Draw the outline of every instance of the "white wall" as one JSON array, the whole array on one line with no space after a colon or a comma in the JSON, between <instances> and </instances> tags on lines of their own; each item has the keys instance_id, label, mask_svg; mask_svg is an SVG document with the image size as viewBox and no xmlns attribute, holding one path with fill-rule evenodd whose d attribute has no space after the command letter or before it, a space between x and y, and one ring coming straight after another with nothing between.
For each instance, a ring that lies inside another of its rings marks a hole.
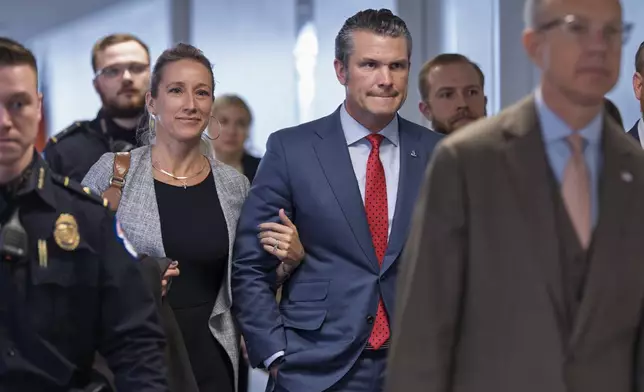
<instances>
[{"instance_id":1,"label":"white wall","mask_svg":"<svg viewBox=\"0 0 644 392\"><path fill-rule=\"evenodd\" d=\"M523 51L519 38L522 28L523 0L324 0L315 0L314 21L318 36L319 50L315 75L315 94L312 106L312 117L321 117L333 111L344 99L344 88L337 82L333 68L335 36L346 18L363 8L391 8L403 18L412 32L414 43L408 100L401 110L402 115L423 124L423 117L418 113L417 72L424 61L442 52L453 51L467 55L481 66L486 76L486 93L490 99L488 110L491 115L530 92L538 80L538 75ZM238 0L231 2L215 0L192 0L192 43L203 50L213 63L217 85L216 94L237 93L247 99L254 112L256 120L250 145L258 153L263 153L268 135L278 129L298 124L296 75L293 52L296 37L295 24L295 0ZM153 62L165 47L171 46L172 18L169 12L170 0L138 0L116 5L36 37L28 42L44 68L41 73L48 79L48 103L51 129L55 134L75 120L93 118L100 106L100 101L92 86L90 55L92 44L101 36L116 32L130 32L139 36L150 46ZM633 56L638 45L644 38L644 25L636 24L631 39L624 48L622 74L619 83L609 96L619 106L627 127L639 117L639 109L632 92ZM640 0L623 0L626 20L637 21L635 15L644 15L644 3Z\"/></svg>"},{"instance_id":2,"label":"white wall","mask_svg":"<svg viewBox=\"0 0 644 392\"><path fill-rule=\"evenodd\" d=\"M119 4L60 27L32 39L27 44L35 53L41 65L41 74L47 78L46 104L48 109L49 127L51 133L55 134L77 120L94 118L101 105L100 100L92 85L93 73L91 65L91 50L94 43L103 36L111 33L124 32L135 34L150 47L152 62L168 46L170 33L166 0L146 0Z\"/></svg>"},{"instance_id":3,"label":"white wall","mask_svg":"<svg viewBox=\"0 0 644 392\"><path fill-rule=\"evenodd\" d=\"M193 23L191 35L194 44L203 50L213 63L217 83L216 94L235 93L245 98L253 110L255 121L251 136L252 151L262 154L268 137L273 131L298 124L296 74L293 51L296 41L295 0L239 0L227 2L208 0L193 0ZM345 92L336 79L333 66L335 36L346 18L363 8L394 7L395 0L315 0L314 24L317 31L319 47L315 77L315 94L312 106L312 114L314 118L329 114L341 103Z\"/></svg>"},{"instance_id":4,"label":"white wall","mask_svg":"<svg viewBox=\"0 0 644 392\"><path fill-rule=\"evenodd\" d=\"M498 93L494 87L496 81L493 72L496 61L495 34L494 26L496 21L495 8L495 0L479 0L475 1L465 0L452 0L447 2L446 13L448 20L447 26L448 31L445 52L454 52L463 54L479 65L486 76L485 92L489 100L488 111L493 112L497 110L495 104Z\"/></svg>"},{"instance_id":5,"label":"white wall","mask_svg":"<svg viewBox=\"0 0 644 392\"><path fill-rule=\"evenodd\" d=\"M400 113L408 119L424 125L428 125L418 109L419 96L418 89L418 72L425 62L439 54L449 52L460 53L468 57L480 66L486 78L485 92L489 99L488 112L493 114L498 110L501 94L499 80L494 71L498 66L498 43L496 27L499 16L497 12L499 0L436 0L432 1L422 0L397 0L400 15L406 22L414 40L414 47L412 57L412 68L410 78L410 94ZM517 2L522 0L506 0Z\"/></svg>"},{"instance_id":6,"label":"white wall","mask_svg":"<svg viewBox=\"0 0 644 392\"><path fill-rule=\"evenodd\" d=\"M494 77L496 91L494 113L518 101L533 91L539 82L539 78L537 69L528 57L521 41L521 37L524 29L523 11L524 7L524 1L510 0L495 0L497 11L494 26L496 30L496 37L494 51Z\"/></svg>"},{"instance_id":7,"label":"white wall","mask_svg":"<svg viewBox=\"0 0 644 392\"><path fill-rule=\"evenodd\" d=\"M255 119L251 137L254 150L260 153L264 151L266 139L270 133L281 128L295 125L295 74L292 51L295 40L295 11L294 0L237 0L228 2L208 0L193 0L193 24L191 33L193 44L203 50L214 65L214 72L217 85L215 94L233 93L238 94L245 98L252 109Z\"/></svg>"},{"instance_id":8,"label":"white wall","mask_svg":"<svg viewBox=\"0 0 644 392\"><path fill-rule=\"evenodd\" d=\"M450 45L452 37L448 32L452 30L448 27L451 23L449 15L448 4L442 1L410 0L397 0L397 13L405 22L412 36L413 42L408 95L405 103L399 112L402 116L411 121L427 126L428 122L421 114L418 109L418 104L420 100L420 95L418 89L418 73L423 64L429 59L440 53L445 52Z\"/></svg>"},{"instance_id":9,"label":"white wall","mask_svg":"<svg viewBox=\"0 0 644 392\"><path fill-rule=\"evenodd\" d=\"M413 66L418 67L425 61L443 52L458 52L467 56L480 65L486 77L485 91L489 99L488 112L492 115L533 91L539 80L538 70L532 65L524 51L520 39L523 28L523 0L397 0L399 12L411 30L416 45L412 59ZM634 70L634 53L644 38L644 24L635 24L631 39L623 49L621 77L618 84L608 96L614 101L621 111L626 127L630 128L640 115L638 103L634 98L632 90L632 77ZM410 79L410 95L401 112L405 117L422 124L426 124L416 108L418 102L416 68ZM638 22L644 14L644 0L622 0L626 21Z\"/></svg>"}]
</instances>

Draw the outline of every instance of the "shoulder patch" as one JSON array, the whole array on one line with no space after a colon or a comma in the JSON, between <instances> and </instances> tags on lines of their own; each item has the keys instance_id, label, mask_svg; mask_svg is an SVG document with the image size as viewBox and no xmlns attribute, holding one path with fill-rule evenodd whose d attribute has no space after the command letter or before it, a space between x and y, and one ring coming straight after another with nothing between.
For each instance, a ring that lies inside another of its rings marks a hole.
<instances>
[{"instance_id":1,"label":"shoulder patch","mask_svg":"<svg viewBox=\"0 0 644 392\"><path fill-rule=\"evenodd\" d=\"M121 243L124 247L128 253L136 259L138 259L138 255L136 251L133 246L126 237L125 233L122 228L118 219L115 219L115 230L117 238Z\"/></svg>"},{"instance_id":2,"label":"shoulder patch","mask_svg":"<svg viewBox=\"0 0 644 392\"><path fill-rule=\"evenodd\" d=\"M88 127L89 121L76 121L69 126L58 133L49 138L52 144L56 144L61 140L75 133Z\"/></svg>"},{"instance_id":3,"label":"shoulder patch","mask_svg":"<svg viewBox=\"0 0 644 392\"><path fill-rule=\"evenodd\" d=\"M84 187L76 181L72 180L68 177L65 177L51 172L51 177L53 182L69 190L73 193L78 194L88 199L92 200L105 207L107 207L107 200L102 197L94 192L88 187Z\"/></svg>"}]
</instances>

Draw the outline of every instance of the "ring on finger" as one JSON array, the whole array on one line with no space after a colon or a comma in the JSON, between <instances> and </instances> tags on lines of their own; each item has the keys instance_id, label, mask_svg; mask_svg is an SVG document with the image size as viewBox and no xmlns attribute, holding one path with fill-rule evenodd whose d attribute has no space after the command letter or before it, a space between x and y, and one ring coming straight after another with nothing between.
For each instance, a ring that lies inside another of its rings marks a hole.
<instances>
[{"instance_id":1,"label":"ring on finger","mask_svg":"<svg viewBox=\"0 0 644 392\"><path fill-rule=\"evenodd\" d=\"M276 238L275 243L273 247L273 252L276 252L279 248L279 239L278 241Z\"/></svg>"}]
</instances>

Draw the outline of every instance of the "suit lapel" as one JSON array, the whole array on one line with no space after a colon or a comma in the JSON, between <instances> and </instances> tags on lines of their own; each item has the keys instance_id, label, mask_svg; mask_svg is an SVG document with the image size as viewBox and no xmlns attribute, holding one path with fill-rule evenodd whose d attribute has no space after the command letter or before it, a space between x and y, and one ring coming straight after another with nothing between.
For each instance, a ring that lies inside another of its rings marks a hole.
<instances>
[{"instance_id":1,"label":"suit lapel","mask_svg":"<svg viewBox=\"0 0 644 392\"><path fill-rule=\"evenodd\" d=\"M635 171L626 140L621 140L623 131L613 128L605 121L602 140L603 162L600 178L599 195L599 216L598 223L593 236L592 250L584 294L571 336L570 344L573 348L580 340L589 325L595 310L602 299L603 285L606 281L606 277L619 273L619 257L615 255L616 250L622 249L618 241L624 236L624 222L628 221L628 214L631 206L633 193L632 182Z\"/></svg>"},{"instance_id":2,"label":"suit lapel","mask_svg":"<svg viewBox=\"0 0 644 392\"><path fill-rule=\"evenodd\" d=\"M400 164L399 179L395 212L389 239L388 246L383 263L381 274L384 274L391 265L395 262L402 250L406 241L410 223L411 216L415 203L418 190L428 159L424 154L429 154L429 152L419 148L419 142L420 134L412 130L407 124L406 120L399 117L399 126L400 144L399 148L400 156Z\"/></svg>"},{"instance_id":3,"label":"suit lapel","mask_svg":"<svg viewBox=\"0 0 644 392\"><path fill-rule=\"evenodd\" d=\"M357 182L340 120L339 108L335 113L327 117L326 126L316 132L321 139L314 144L314 149L326 178L357 241L374 268L380 269L373 245L362 197Z\"/></svg>"},{"instance_id":4,"label":"suit lapel","mask_svg":"<svg viewBox=\"0 0 644 392\"><path fill-rule=\"evenodd\" d=\"M523 219L526 226L530 228L528 245L532 245L530 249L526 249L526 255L535 265L536 270L540 271L562 327L566 324L567 319L563 291L563 285L558 254L559 245L554 214L555 210L552 191L548 185L551 181L548 162L535 106L534 98L530 97L517 105L515 114L508 113L504 127L504 134L506 138L505 159L522 215L516 219Z\"/></svg>"}]
</instances>

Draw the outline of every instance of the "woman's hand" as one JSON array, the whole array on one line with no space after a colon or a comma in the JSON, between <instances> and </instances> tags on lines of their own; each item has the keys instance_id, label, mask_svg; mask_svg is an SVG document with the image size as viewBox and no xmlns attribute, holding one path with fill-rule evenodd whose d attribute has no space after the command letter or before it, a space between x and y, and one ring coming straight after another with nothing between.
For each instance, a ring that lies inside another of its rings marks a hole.
<instances>
[{"instance_id":1,"label":"woman's hand","mask_svg":"<svg viewBox=\"0 0 644 392\"><path fill-rule=\"evenodd\" d=\"M298 232L296 227L286 215L283 209L280 209L279 216L282 224L269 222L260 224L259 226L260 232L258 236L265 251L274 255L281 261L291 267L297 267L304 258L305 252L299 238Z\"/></svg>"},{"instance_id":2,"label":"woman's hand","mask_svg":"<svg viewBox=\"0 0 644 392\"><path fill-rule=\"evenodd\" d=\"M180 271L178 267L178 262L174 261L174 262L170 264L170 265L166 271L162 279L162 296L165 296L167 294L167 290L169 283L170 279L173 277L179 276L180 275Z\"/></svg>"},{"instance_id":3,"label":"woman's hand","mask_svg":"<svg viewBox=\"0 0 644 392\"><path fill-rule=\"evenodd\" d=\"M249 360L246 347L245 341L243 337L243 335L240 340L240 350L242 355L247 365L249 362Z\"/></svg>"}]
</instances>

